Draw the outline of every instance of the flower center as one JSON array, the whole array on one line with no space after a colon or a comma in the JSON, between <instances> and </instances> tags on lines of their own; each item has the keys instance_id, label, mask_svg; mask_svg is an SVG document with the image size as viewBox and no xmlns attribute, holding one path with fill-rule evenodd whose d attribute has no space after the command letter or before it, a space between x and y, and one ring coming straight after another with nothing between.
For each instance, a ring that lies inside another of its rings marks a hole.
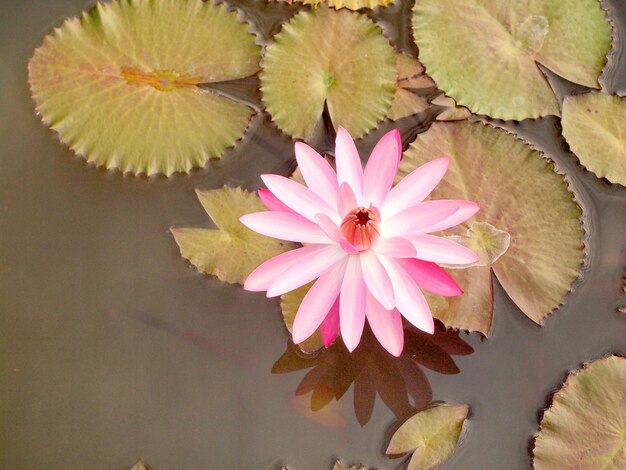
<instances>
[{"instance_id":1,"label":"flower center","mask_svg":"<svg viewBox=\"0 0 626 470\"><path fill-rule=\"evenodd\" d=\"M370 208L358 207L349 212L342 221L341 230L347 241L354 246L359 251L364 251L370 248L380 236L380 214L375 207L370 206Z\"/></svg>"}]
</instances>

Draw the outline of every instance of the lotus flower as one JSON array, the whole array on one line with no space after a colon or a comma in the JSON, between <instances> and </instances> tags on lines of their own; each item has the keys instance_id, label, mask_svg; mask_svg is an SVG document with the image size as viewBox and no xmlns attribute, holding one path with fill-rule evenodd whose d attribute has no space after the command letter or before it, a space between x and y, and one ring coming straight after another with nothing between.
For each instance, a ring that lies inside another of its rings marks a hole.
<instances>
[{"instance_id":1,"label":"lotus flower","mask_svg":"<svg viewBox=\"0 0 626 470\"><path fill-rule=\"evenodd\" d=\"M450 161L447 157L436 159L416 169L392 188L403 149L398 130L387 133L375 146L364 171L353 139L345 129L339 127L335 149L336 173L325 159L303 142L296 143L295 150L297 162L307 186L278 175L261 175L268 190L259 189L259 196L269 211L243 215L240 222L258 233L283 240L301 242L304 246L269 259L254 270L245 281L244 288L250 291L267 291L267 297L279 296L317 279L303 299L293 323L293 341L300 344L319 328L326 348L332 343L339 331L348 350L353 351L359 343L366 318L380 344L394 356L400 356L404 343L402 316L419 329L429 333L434 331L433 317L421 289L443 296L457 296L463 293L451 276L435 263L470 264L479 258L473 251L451 240L430 234L458 225L473 216L480 209L476 203L462 200L424 200L444 176Z\"/></svg>"}]
</instances>

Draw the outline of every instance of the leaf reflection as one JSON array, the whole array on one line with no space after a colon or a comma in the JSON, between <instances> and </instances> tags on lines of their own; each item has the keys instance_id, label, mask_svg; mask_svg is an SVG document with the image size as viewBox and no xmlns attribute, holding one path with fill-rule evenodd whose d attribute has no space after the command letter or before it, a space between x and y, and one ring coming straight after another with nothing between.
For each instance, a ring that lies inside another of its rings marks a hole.
<instances>
[{"instance_id":1,"label":"leaf reflection","mask_svg":"<svg viewBox=\"0 0 626 470\"><path fill-rule=\"evenodd\" d=\"M438 322L433 336L413 328L405 329L405 346L402 355L396 358L387 353L378 343L368 327L364 332L360 345L351 355L341 341L336 341L328 350L321 350L317 355L304 355L298 347L290 341L285 352L272 367L272 374L281 374L310 369L300 382L295 392L295 396L302 396L312 392L310 406L312 412L320 411L334 400L340 400L353 383L354 407L356 418L363 427L370 420L377 394L399 420L408 418L418 410L425 408L433 400L429 382L422 370L422 366L443 374L455 374L460 371L450 355L467 355L473 353L473 348L459 337L458 332L448 331Z\"/></svg>"}]
</instances>

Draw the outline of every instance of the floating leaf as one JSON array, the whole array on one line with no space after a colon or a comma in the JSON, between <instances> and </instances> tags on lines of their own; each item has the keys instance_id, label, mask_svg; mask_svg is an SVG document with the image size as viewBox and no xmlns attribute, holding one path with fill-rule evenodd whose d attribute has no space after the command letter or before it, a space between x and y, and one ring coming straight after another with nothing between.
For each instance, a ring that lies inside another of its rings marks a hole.
<instances>
[{"instance_id":1,"label":"floating leaf","mask_svg":"<svg viewBox=\"0 0 626 470\"><path fill-rule=\"evenodd\" d=\"M443 121L450 121L463 120L468 118L472 115L469 109L463 106L458 106L453 99L442 94L432 100L431 104L447 108L437 115L436 120Z\"/></svg>"},{"instance_id":2,"label":"floating leaf","mask_svg":"<svg viewBox=\"0 0 626 470\"><path fill-rule=\"evenodd\" d=\"M277 0L289 3L299 3L308 4L316 6L322 4L326 4L337 9L344 8L344 7L353 10L357 10L363 8L367 8L372 9L379 6L387 6L394 3L396 0Z\"/></svg>"},{"instance_id":3,"label":"floating leaf","mask_svg":"<svg viewBox=\"0 0 626 470\"><path fill-rule=\"evenodd\" d=\"M490 266L502 256L509 249L511 237L507 231L500 230L488 223L473 221L468 229L463 235L454 235L447 237L471 249L478 254L479 258L477 262L470 264L461 266L457 265L443 265L447 268L452 269L463 269L474 266Z\"/></svg>"},{"instance_id":4,"label":"floating leaf","mask_svg":"<svg viewBox=\"0 0 626 470\"><path fill-rule=\"evenodd\" d=\"M583 165L599 177L604 177L613 183L617 183L626 186L626 98L598 93L588 93L568 97L564 100L562 121L563 133L572 151L576 154Z\"/></svg>"},{"instance_id":5,"label":"floating leaf","mask_svg":"<svg viewBox=\"0 0 626 470\"><path fill-rule=\"evenodd\" d=\"M294 322L297 311L305 295L313 284L311 283L281 296L281 307L284 321L289 333L292 333L293 322ZM324 344L318 328L313 335L303 342L297 345L301 350L307 353L312 353L324 347Z\"/></svg>"},{"instance_id":6,"label":"floating leaf","mask_svg":"<svg viewBox=\"0 0 626 470\"><path fill-rule=\"evenodd\" d=\"M277 240L257 234L239 222L239 217L245 214L266 210L257 195L241 189L224 187L219 189L196 192L203 207L218 229L188 228L172 228L171 231L180 249L182 256L187 259L200 271L217 276L220 280L231 283L243 283L249 273L267 259L293 248L293 244Z\"/></svg>"},{"instance_id":7,"label":"floating leaf","mask_svg":"<svg viewBox=\"0 0 626 470\"><path fill-rule=\"evenodd\" d=\"M626 358L611 356L585 365L581 370L571 373L563 386L554 396L550 408L544 413L539 432L535 440L534 455L534 469L539 470L559 470L563 469L592 470L623 470L626 466Z\"/></svg>"},{"instance_id":8,"label":"floating leaf","mask_svg":"<svg viewBox=\"0 0 626 470\"><path fill-rule=\"evenodd\" d=\"M443 155L449 155L452 159L449 169L441 184L430 195L435 199L466 199L481 203L481 209L474 218L478 222L485 222L510 235L510 245L507 251L493 263L493 270L508 295L530 319L540 324L545 316L558 306L576 278L584 257L583 232L580 207L576 203L563 177L553 171L553 165L539 152L507 132L485 124L461 121L433 124L428 131L420 135L405 154L400 166L399 178L404 176L421 164ZM481 266L464 270L469 274L460 285L470 298L482 300L473 303L484 308L491 295L491 277ZM449 325L469 330L476 329L476 323L468 319L480 315L492 316L492 310L487 311L458 312L456 323ZM483 243L495 244L494 233L485 231ZM466 314L468 321L467 325L458 324ZM484 325L491 324L490 320L477 330L487 334ZM462 234L462 228L457 228L455 234Z\"/></svg>"},{"instance_id":9,"label":"floating leaf","mask_svg":"<svg viewBox=\"0 0 626 470\"><path fill-rule=\"evenodd\" d=\"M418 60L406 54L395 54L395 60L397 72L396 87L392 102L387 114L390 119L395 120L413 115L424 111L430 107L429 103L424 97L414 94L410 89L415 89L424 88L425 80L432 80L423 74L424 68ZM434 86L434 81L431 85Z\"/></svg>"},{"instance_id":10,"label":"floating leaf","mask_svg":"<svg viewBox=\"0 0 626 470\"><path fill-rule=\"evenodd\" d=\"M408 465L408 470L426 470L436 467L449 458L456 446L469 411L469 405L442 405L419 412L405 422L393 435L386 451L387 455L395 455L413 452L413 455Z\"/></svg>"},{"instance_id":11,"label":"floating leaf","mask_svg":"<svg viewBox=\"0 0 626 470\"><path fill-rule=\"evenodd\" d=\"M272 118L283 131L307 140L313 135L326 106L333 125L345 127L355 138L361 137L379 123L384 118L392 100L396 77L392 47L379 28L368 17L344 9L337 11L322 6L312 11L302 11L287 23L275 37L275 42L267 47L261 79L263 99Z\"/></svg>"},{"instance_id":12,"label":"floating leaf","mask_svg":"<svg viewBox=\"0 0 626 470\"><path fill-rule=\"evenodd\" d=\"M148 470L143 461L140 458L130 470Z\"/></svg>"},{"instance_id":13,"label":"floating leaf","mask_svg":"<svg viewBox=\"0 0 626 470\"><path fill-rule=\"evenodd\" d=\"M242 136L253 113L251 108L196 86L201 83L212 83L242 78L253 74L259 69L260 49L254 42L254 38L238 20L236 13L228 12L224 6L198 0L121 0L99 4L81 17L68 20L46 38L29 63L29 79L32 93L43 121L58 133L62 141L73 150L98 166L136 173L173 173L204 165L209 158L218 156Z\"/></svg>"},{"instance_id":14,"label":"floating leaf","mask_svg":"<svg viewBox=\"0 0 626 470\"><path fill-rule=\"evenodd\" d=\"M341 463L340 460L337 460L334 465L333 470L366 470L366 467L362 465L358 465L348 466L344 467Z\"/></svg>"},{"instance_id":15,"label":"floating leaf","mask_svg":"<svg viewBox=\"0 0 626 470\"><path fill-rule=\"evenodd\" d=\"M420 0L415 2L413 24L414 37L420 51L420 58L428 73L445 93L477 114L486 114L494 118L519 120L559 113L558 103L546 79L537 64L542 65L570 81L598 89L598 78L606 61L611 41L610 27L598 0L505 0L495 1L473 0Z\"/></svg>"}]
</instances>

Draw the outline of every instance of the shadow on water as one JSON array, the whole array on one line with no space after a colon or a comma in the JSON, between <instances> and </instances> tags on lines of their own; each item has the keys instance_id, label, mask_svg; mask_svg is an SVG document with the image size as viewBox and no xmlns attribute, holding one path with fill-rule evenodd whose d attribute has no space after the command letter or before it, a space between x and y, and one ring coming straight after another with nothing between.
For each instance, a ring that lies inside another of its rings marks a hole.
<instances>
[{"instance_id":1,"label":"shadow on water","mask_svg":"<svg viewBox=\"0 0 626 470\"><path fill-rule=\"evenodd\" d=\"M458 332L448 331L438 323L433 336L412 327L405 329L405 345L402 355L396 359L382 348L367 326L360 344L353 353L349 353L342 341L338 340L329 348L314 355L305 355L292 341L288 342L286 351L273 365L271 374L281 374L310 369L300 382L295 391L295 397L301 397L310 393L310 411L316 413L343 397L352 385L353 389L355 415L361 426L365 426L371 418L377 394L400 422L418 411L425 408L432 402L432 391L428 380L422 369L426 368L442 374L456 374L460 372L451 355L471 355L474 349L459 337ZM309 415L314 421L316 416Z\"/></svg>"}]
</instances>

